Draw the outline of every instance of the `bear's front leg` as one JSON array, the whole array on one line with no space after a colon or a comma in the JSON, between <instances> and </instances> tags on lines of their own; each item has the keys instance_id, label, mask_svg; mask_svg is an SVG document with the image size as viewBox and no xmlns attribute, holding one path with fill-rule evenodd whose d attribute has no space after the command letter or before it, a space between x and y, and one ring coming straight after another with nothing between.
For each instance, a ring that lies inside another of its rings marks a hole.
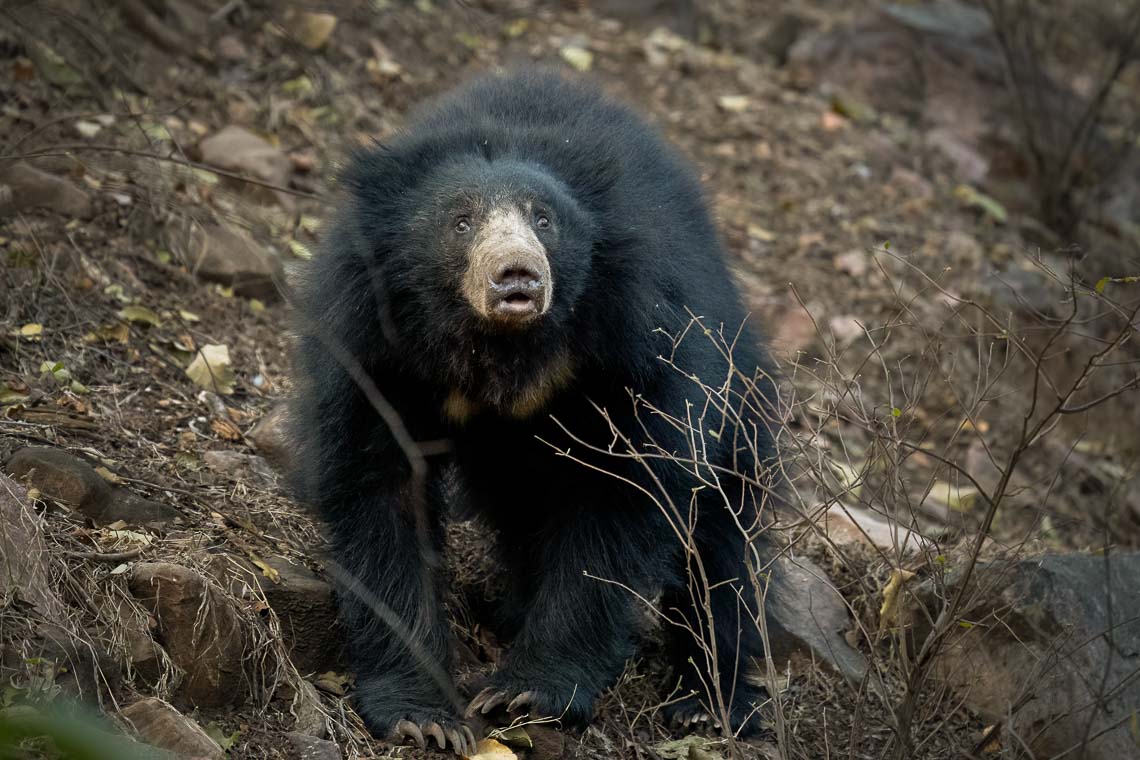
<instances>
[{"instance_id":1,"label":"bear's front leg","mask_svg":"<svg viewBox=\"0 0 1140 760\"><path fill-rule=\"evenodd\" d=\"M489 684L469 703L467 717L500 709L559 719L566 725L581 726L589 722L596 699L602 690L613 684L634 648L634 592L642 593L660 582L667 542L657 540L650 516L632 511L626 514L583 511L569 515L550 531L542 531L547 541L538 547L532 568L538 576L523 625L510 648L504 665L490 677Z\"/></svg>"},{"instance_id":2,"label":"bear's front leg","mask_svg":"<svg viewBox=\"0 0 1140 760\"><path fill-rule=\"evenodd\" d=\"M353 695L355 707L373 733L401 742L410 740L422 747L433 737L440 748L468 754L474 749L475 737L459 718L460 707L451 676L452 643L439 585L437 506L409 497L409 484L397 490L366 477L359 481L352 509L356 517L331 520L341 610L348 633L356 684ZM432 521L432 526L417 525L416 510L421 513L419 521Z\"/></svg>"},{"instance_id":3,"label":"bear's front leg","mask_svg":"<svg viewBox=\"0 0 1140 760\"><path fill-rule=\"evenodd\" d=\"M443 602L439 568L442 543L443 488L439 467L429 465L422 477L414 477L409 459L354 377L315 338L303 341L302 365L309 373L295 404L294 432L298 447L293 483L298 496L319 510L327 526L332 546L327 566L338 582L338 603L347 634L351 668L357 676L353 703L373 734L400 742L411 740L423 747L433 737L440 748L470 754L475 738L460 719L462 705L452 683L452 640ZM411 425L418 417L406 409L403 417ZM428 429L414 432L430 439L436 431Z\"/></svg>"}]
</instances>

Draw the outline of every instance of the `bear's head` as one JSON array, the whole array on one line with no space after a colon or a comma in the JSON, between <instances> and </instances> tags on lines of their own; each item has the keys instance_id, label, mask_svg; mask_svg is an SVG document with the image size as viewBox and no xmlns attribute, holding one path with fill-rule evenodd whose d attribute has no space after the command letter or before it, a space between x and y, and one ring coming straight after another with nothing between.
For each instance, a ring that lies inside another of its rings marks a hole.
<instances>
[{"instance_id":1,"label":"bear's head","mask_svg":"<svg viewBox=\"0 0 1140 760\"><path fill-rule=\"evenodd\" d=\"M536 164L510 158L488 161L480 157L466 157L440 164L417 184L413 193L418 213L406 229L411 244L405 250L427 254L418 264L433 266L432 276L447 292L460 295L467 317L473 317L480 329L492 332L510 332L536 328L543 320L564 318L571 310L583 289L591 267L592 221L564 184L544 168Z\"/></svg>"}]
</instances>

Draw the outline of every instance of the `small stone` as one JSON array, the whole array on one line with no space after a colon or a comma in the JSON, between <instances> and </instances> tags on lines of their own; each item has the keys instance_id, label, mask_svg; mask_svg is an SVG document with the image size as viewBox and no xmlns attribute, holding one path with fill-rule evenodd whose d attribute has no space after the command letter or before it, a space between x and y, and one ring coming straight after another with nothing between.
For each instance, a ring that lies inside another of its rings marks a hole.
<instances>
[{"instance_id":1,"label":"small stone","mask_svg":"<svg viewBox=\"0 0 1140 760\"><path fill-rule=\"evenodd\" d=\"M110 504L112 493L110 485L86 462L61 449L46 447L27 447L17 451L7 463L6 471L18 479L25 479L47 497L78 509L84 515L98 522L104 520L104 513Z\"/></svg>"},{"instance_id":2,"label":"small stone","mask_svg":"<svg viewBox=\"0 0 1140 760\"><path fill-rule=\"evenodd\" d=\"M236 35L224 35L217 40L214 45L214 51L219 59L232 63L244 61L248 55L248 51L246 47Z\"/></svg>"},{"instance_id":3,"label":"small stone","mask_svg":"<svg viewBox=\"0 0 1140 760\"><path fill-rule=\"evenodd\" d=\"M182 757L221 760L226 755L219 745L212 740L200 726L188 717L183 715L166 703L156 698L145 698L120 710L120 715L129 722L140 737L150 745L173 752Z\"/></svg>"},{"instance_id":4,"label":"small stone","mask_svg":"<svg viewBox=\"0 0 1140 760\"><path fill-rule=\"evenodd\" d=\"M4 194L4 202L0 204L0 218L28 208L45 208L67 217L90 219L94 214L92 202L87 193L66 179L40 170L24 162L18 162L5 166L0 166L0 186L6 186L10 191Z\"/></svg>"},{"instance_id":5,"label":"small stone","mask_svg":"<svg viewBox=\"0 0 1140 760\"><path fill-rule=\"evenodd\" d=\"M246 436L260 454L275 468L280 472L288 471L291 459L292 447L288 439L288 408L286 404L281 404L275 407L258 421Z\"/></svg>"},{"instance_id":6,"label":"small stone","mask_svg":"<svg viewBox=\"0 0 1140 760\"><path fill-rule=\"evenodd\" d=\"M868 266L868 257L866 252L861 249L854 249L838 255L833 259L833 264L835 269L856 278L862 277L866 273Z\"/></svg>"},{"instance_id":7,"label":"small stone","mask_svg":"<svg viewBox=\"0 0 1140 760\"><path fill-rule=\"evenodd\" d=\"M181 519L181 512L171 505L147 499L125 488L114 488L112 492L110 502L101 517L102 521L107 522L123 521L129 525L144 526L165 526Z\"/></svg>"},{"instance_id":8,"label":"small stone","mask_svg":"<svg viewBox=\"0 0 1140 760\"><path fill-rule=\"evenodd\" d=\"M253 239L248 233L211 224L193 226L187 245L183 248L178 240L171 246L181 251L189 269L200 278L233 288L236 295L265 300L276 300L281 297L275 281L281 279L283 270L279 260Z\"/></svg>"},{"instance_id":9,"label":"small stone","mask_svg":"<svg viewBox=\"0 0 1140 760\"><path fill-rule=\"evenodd\" d=\"M338 23L337 17L329 13L301 12L292 15L286 22L289 32L306 48L314 51L324 47L330 38Z\"/></svg>"},{"instance_id":10,"label":"small stone","mask_svg":"<svg viewBox=\"0 0 1140 760\"><path fill-rule=\"evenodd\" d=\"M287 185L292 166L288 156L281 150L258 135L242 127L230 125L201 141L198 146L198 152L203 162L222 169L244 175L283 187ZM270 202L276 202L288 209L293 207L293 199L286 193L234 180L226 180L249 197Z\"/></svg>"},{"instance_id":11,"label":"small stone","mask_svg":"<svg viewBox=\"0 0 1140 760\"><path fill-rule=\"evenodd\" d=\"M247 480L252 478L266 484L272 484L276 479L276 475L265 460L260 456L225 450L205 452L202 456L202 461L211 469L226 475L235 480Z\"/></svg>"},{"instance_id":12,"label":"small stone","mask_svg":"<svg viewBox=\"0 0 1140 760\"><path fill-rule=\"evenodd\" d=\"M342 756L338 745L333 742L317 738L302 733L290 732L285 734L295 753L292 757L302 760L341 760Z\"/></svg>"}]
</instances>

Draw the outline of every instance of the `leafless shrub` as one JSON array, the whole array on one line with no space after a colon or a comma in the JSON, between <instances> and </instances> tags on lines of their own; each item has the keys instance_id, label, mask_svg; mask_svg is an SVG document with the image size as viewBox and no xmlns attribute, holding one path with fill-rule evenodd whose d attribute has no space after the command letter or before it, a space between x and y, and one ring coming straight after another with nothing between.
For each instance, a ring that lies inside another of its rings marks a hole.
<instances>
[{"instance_id":1,"label":"leafless shrub","mask_svg":"<svg viewBox=\"0 0 1140 760\"><path fill-rule=\"evenodd\" d=\"M983 0L982 4L990 17L1004 58L1008 88L1014 98L1023 145L1034 176L1043 219L1063 235L1071 233L1097 200L1097 192L1106 187L1134 150L1140 115L1122 94L1125 70L1140 54L1140 3L1073 2L1037 3L1026 0ZM1073 79L1084 82L1082 95L1075 101L1060 84Z\"/></svg>"},{"instance_id":2,"label":"leafless shrub","mask_svg":"<svg viewBox=\"0 0 1140 760\"><path fill-rule=\"evenodd\" d=\"M643 464L662 458L685 470L731 507L727 482L736 478L763 489L767 472L722 472L706 459L703 445L710 427L754 447L756 438L748 420L761 418L778 432L785 458L776 466L790 485L783 498L770 500L791 553L821 551L845 579L843 593L855 620L855 635L871 666L864 681L846 686L856 709L831 725L808 727L819 708L788 702L778 666L770 660L759 668L771 698L762 708L784 757L821 757L830 734L836 756L876 747L878 755L902 758L940 756L937 746L967 753L962 730L970 720L961 698L934 675L933 665L958 627L962 614L993 590L970 582L980 564L998 557L1015 558L1056 544L1050 515L1084 510L1058 481L1075 447L1090 438L1086 416L1104 408L1119 414L1120 405L1140 392L1140 366L1135 338L1140 299L1119 300L1079 284L1073 276L1048 271L1065 312L1058 317L1002 315L983 302L963 298L904 258L884 249L877 251L878 272L896 295L895 308L877 326L865 325L861 339L845 347L816 325L822 356L796 359L783 367L789 393L766 404L758 385L734 366L729 370L749 386L743 394L732 394L723 378L700 378L664 357L667 365L693 379L695 390L685 417L672 420L684 429L691 449L673 453L652 442L635 446L633 432L616 429L605 409L598 411L611 424L612 443L576 440L580 446ZM675 504L661 487L650 494L687 552L693 548L693 504ZM709 671L717 674L721 656L703 621L680 619L639 598L665 625L683 627L698 640ZM868 520L889 529L854 545L831 539L831 518L841 512L853 516L858 531ZM732 356L733 330L692 315L691 332L707 336L727 358ZM772 557L754 557L747 585L764 605ZM699 555L691 564L696 610L710 590ZM725 725L727 698L714 681L708 711ZM934 601L911 594L915 575L934 588ZM753 542L770 529L762 522L737 526ZM1089 530L1108 544L1120 540L1108 522ZM748 757L748 750L727 731L723 737L733 757ZM666 414L642 397L632 400L639 415ZM763 616L753 620L772 654ZM1086 426L1069 427L1064 423L1081 417ZM871 561L855 555L870 548Z\"/></svg>"}]
</instances>

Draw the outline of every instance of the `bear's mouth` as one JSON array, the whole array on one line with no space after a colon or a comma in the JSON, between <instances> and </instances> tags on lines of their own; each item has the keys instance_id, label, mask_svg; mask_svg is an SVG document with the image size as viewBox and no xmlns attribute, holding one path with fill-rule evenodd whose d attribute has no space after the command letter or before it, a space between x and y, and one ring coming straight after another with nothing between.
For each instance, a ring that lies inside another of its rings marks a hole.
<instances>
[{"instance_id":1,"label":"bear's mouth","mask_svg":"<svg viewBox=\"0 0 1140 760\"><path fill-rule=\"evenodd\" d=\"M543 293L542 283L538 280L524 281L515 280L504 286L490 285L488 296L488 310L491 316L503 321L518 323L526 322L539 315Z\"/></svg>"},{"instance_id":2,"label":"bear's mouth","mask_svg":"<svg viewBox=\"0 0 1140 760\"><path fill-rule=\"evenodd\" d=\"M496 306L496 310L501 313L515 315L520 315L532 313L537 310L537 305L534 298L525 292L519 291L508 295L500 299Z\"/></svg>"}]
</instances>

